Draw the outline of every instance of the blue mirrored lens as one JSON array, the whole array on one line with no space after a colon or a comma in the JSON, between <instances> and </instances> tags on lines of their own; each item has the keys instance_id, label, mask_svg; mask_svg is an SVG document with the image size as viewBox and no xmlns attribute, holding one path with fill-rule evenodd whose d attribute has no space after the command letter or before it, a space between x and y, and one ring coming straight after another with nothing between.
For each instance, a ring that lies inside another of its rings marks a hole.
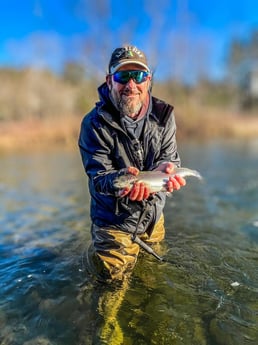
<instances>
[{"instance_id":1,"label":"blue mirrored lens","mask_svg":"<svg viewBox=\"0 0 258 345\"><path fill-rule=\"evenodd\" d=\"M114 73L114 81L115 81L121 84L126 84L131 79L133 79L135 83L139 84L147 80L147 78L149 75L149 73L145 71L135 70L137 71L119 71Z\"/></svg>"}]
</instances>

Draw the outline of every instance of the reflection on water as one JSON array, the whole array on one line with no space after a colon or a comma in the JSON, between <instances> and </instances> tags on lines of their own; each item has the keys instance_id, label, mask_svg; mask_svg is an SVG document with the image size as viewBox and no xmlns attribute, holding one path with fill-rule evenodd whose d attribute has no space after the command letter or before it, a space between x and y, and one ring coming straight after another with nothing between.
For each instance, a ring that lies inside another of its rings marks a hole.
<instances>
[{"instance_id":1,"label":"reflection on water","mask_svg":"<svg viewBox=\"0 0 258 345\"><path fill-rule=\"evenodd\" d=\"M165 213L167 233L165 241L157 249L158 253L165 256L168 262L160 263L153 257L143 252L127 287L95 286L88 272L84 254L90 239L89 198L87 192L87 184L78 153L56 152L0 156L0 225L1 229L0 252L0 277L1 281L0 298L0 344L15 345L49 344L71 345L108 343L99 335L104 333L105 327L113 330L113 338L109 344L139 344L228 345L257 344L258 334L258 172L258 142L241 143L219 143L182 145L180 149L183 165L200 171L205 178L203 183L189 177L187 186L168 198Z\"/></svg>"}]
</instances>

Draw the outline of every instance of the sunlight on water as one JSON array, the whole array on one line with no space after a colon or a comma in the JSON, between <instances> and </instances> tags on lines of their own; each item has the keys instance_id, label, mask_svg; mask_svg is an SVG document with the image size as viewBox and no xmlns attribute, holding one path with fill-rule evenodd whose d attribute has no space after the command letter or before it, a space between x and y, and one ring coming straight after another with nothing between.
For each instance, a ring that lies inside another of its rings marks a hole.
<instances>
[{"instance_id":1,"label":"sunlight on water","mask_svg":"<svg viewBox=\"0 0 258 345\"><path fill-rule=\"evenodd\" d=\"M0 293L0 344L13 345L34 345L129 344L231 345L257 344L258 334L258 178L258 143L254 142L241 143L219 143L183 145L180 149L183 166L199 170L204 177L203 183L189 177L187 186L168 198L165 213L167 234L165 241L154 249L166 258L167 262L162 263L145 253L141 254L133 275L127 285L118 287L96 286L88 273L85 252L90 239L89 198L87 191L87 184L78 153L58 152L1 156L0 185L0 223L1 229L0 254L1 258L0 267L1 288Z\"/></svg>"}]
</instances>

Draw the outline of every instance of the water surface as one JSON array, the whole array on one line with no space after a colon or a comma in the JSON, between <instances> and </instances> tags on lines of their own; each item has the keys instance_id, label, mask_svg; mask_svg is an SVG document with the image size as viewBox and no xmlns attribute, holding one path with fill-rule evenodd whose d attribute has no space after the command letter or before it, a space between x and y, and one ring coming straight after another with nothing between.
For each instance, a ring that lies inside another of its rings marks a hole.
<instances>
[{"instance_id":1,"label":"water surface","mask_svg":"<svg viewBox=\"0 0 258 345\"><path fill-rule=\"evenodd\" d=\"M107 343L131 345L135 344L230 345L257 344L258 337L258 141L241 143L223 142L181 144L179 148L184 166L199 170L205 178L202 183L189 177L187 186L168 198L165 213L167 234L164 243L155 248L159 254L165 256L168 262L161 263L147 253L142 253L127 287L95 287L88 272L85 253L90 239L89 199L86 180L78 153L65 152L9 154L0 156L0 258L0 276L1 280L0 299L0 344L25 345L49 344L72 345ZM105 301L111 301L114 311L112 320L114 333L111 339L97 340L105 327L105 314L110 312ZM99 309L101 297L104 308L101 314Z\"/></svg>"}]
</instances>

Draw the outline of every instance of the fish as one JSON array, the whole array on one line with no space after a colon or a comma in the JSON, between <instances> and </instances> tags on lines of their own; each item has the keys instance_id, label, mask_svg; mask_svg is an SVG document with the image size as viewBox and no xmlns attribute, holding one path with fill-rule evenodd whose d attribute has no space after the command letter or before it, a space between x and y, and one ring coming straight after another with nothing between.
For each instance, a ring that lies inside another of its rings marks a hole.
<instances>
[{"instance_id":1,"label":"fish","mask_svg":"<svg viewBox=\"0 0 258 345\"><path fill-rule=\"evenodd\" d=\"M131 174L127 174L120 176L114 180L114 186L117 190L127 188L131 189L135 182L143 182L149 186L151 194L160 191L167 192L166 185L170 177L174 177L176 175L183 177L183 178L192 176L197 178L197 179L201 180L203 179L201 175L198 171L187 168L182 167L180 168L175 168L172 174L168 174L160 171L142 171L136 176Z\"/></svg>"}]
</instances>

